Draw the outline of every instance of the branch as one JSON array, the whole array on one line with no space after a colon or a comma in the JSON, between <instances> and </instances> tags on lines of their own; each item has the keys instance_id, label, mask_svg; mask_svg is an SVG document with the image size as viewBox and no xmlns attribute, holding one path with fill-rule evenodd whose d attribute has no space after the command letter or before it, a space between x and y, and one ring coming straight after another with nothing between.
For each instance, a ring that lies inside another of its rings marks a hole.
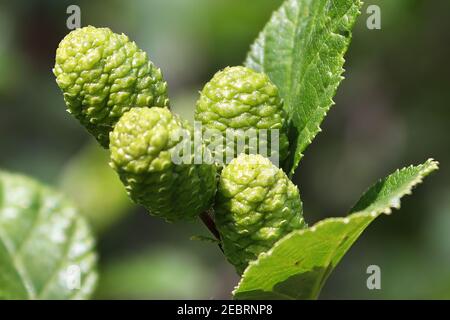
<instances>
[{"instance_id":1,"label":"branch","mask_svg":"<svg viewBox=\"0 0 450 320\"><path fill-rule=\"evenodd\" d=\"M210 213L212 212L210 210L206 210L200 214L200 219L212 234L219 242L219 247L222 252L223 252L223 248L222 248L220 235L216 227L215 223L212 218Z\"/></svg>"}]
</instances>

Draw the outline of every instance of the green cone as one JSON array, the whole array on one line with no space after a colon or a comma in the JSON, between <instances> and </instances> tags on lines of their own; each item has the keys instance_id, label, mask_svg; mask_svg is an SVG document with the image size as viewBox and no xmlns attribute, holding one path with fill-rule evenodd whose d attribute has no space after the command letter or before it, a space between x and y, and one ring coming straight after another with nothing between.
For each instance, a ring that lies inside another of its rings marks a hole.
<instances>
[{"instance_id":1,"label":"green cone","mask_svg":"<svg viewBox=\"0 0 450 320\"><path fill-rule=\"evenodd\" d=\"M181 161L181 156L186 156L186 149L180 148L183 137L188 137L187 143L192 136L192 130L187 123L182 123L180 119L166 108L153 107L149 108L133 108L123 115L116 125L110 137L111 165L113 169L117 171L129 195L135 202L144 206L149 210L150 214L164 218L168 221L185 220L190 220L211 206L216 190L216 167L211 164L193 164L194 152L187 156L188 161L177 165L174 161L176 154Z\"/></svg>"},{"instance_id":2,"label":"green cone","mask_svg":"<svg viewBox=\"0 0 450 320\"><path fill-rule=\"evenodd\" d=\"M236 268L238 273L242 273L250 261L255 260L259 254L270 249L274 243L293 230L306 227L302 214L302 205L297 187L291 182L284 172L273 165L268 159L258 155L249 155L241 154L223 169L216 197L215 212L216 225L221 235L224 252L228 259Z\"/></svg>"},{"instance_id":3,"label":"green cone","mask_svg":"<svg viewBox=\"0 0 450 320\"><path fill-rule=\"evenodd\" d=\"M113 33L109 28L98 28L90 26L71 31L61 42L56 52L56 62L53 70L58 85L63 92L68 112L78 119L103 147L107 148L109 144L109 133L122 115L132 107L155 106L164 107L168 106L167 85L162 76L161 72L148 58L146 53L139 49L135 43L129 40L127 36Z\"/></svg>"},{"instance_id":4,"label":"green cone","mask_svg":"<svg viewBox=\"0 0 450 320\"><path fill-rule=\"evenodd\" d=\"M246 67L238 66L236 67L228 67L216 73L212 79L204 86L196 106L195 119L201 122L204 129L211 129L220 131L225 139L227 129L231 129L238 135L250 129L255 129L258 136L259 147L267 150L266 155L261 150L249 152L252 148L249 138L244 153L258 153L272 157L278 156L280 164L287 158L289 146L287 131L288 129L286 117L283 107L283 102L279 95L278 89L270 80L266 74L256 72ZM274 147L271 154L271 135L274 129L279 130L279 148ZM224 148L230 149L235 158L239 153L233 140L228 140ZM261 139L260 133L262 128L267 131L267 138Z\"/></svg>"}]
</instances>

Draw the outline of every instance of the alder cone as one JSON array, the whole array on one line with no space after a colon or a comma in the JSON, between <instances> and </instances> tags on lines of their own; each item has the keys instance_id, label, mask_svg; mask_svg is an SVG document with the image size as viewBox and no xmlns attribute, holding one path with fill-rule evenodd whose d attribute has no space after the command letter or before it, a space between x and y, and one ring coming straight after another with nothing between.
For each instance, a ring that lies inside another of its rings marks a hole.
<instances>
[{"instance_id":1,"label":"alder cone","mask_svg":"<svg viewBox=\"0 0 450 320\"><path fill-rule=\"evenodd\" d=\"M111 166L118 174L132 200L148 209L150 214L161 217L170 222L180 220L190 220L211 206L216 190L216 167L212 164L193 164L194 152L190 157L190 163L176 164L173 160L173 154L184 155L179 147L184 135L192 138L192 129L166 108L153 107L149 108L133 108L123 115L116 125L110 136Z\"/></svg>"},{"instance_id":2,"label":"alder cone","mask_svg":"<svg viewBox=\"0 0 450 320\"><path fill-rule=\"evenodd\" d=\"M125 112L135 107L151 106L168 107L167 85L162 76L161 72L148 58L147 54L138 48L126 35L113 33L109 28L98 28L89 26L71 31L60 43L56 52L56 62L53 71L56 77L56 81L63 93L68 112L78 119L81 123L97 140L103 147L107 148L109 144L109 134L115 124Z\"/></svg>"},{"instance_id":3,"label":"alder cone","mask_svg":"<svg viewBox=\"0 0 450 320\"><path fill-rule=\"evenodd\" d=\"M272 83L267 75L242 66L235 67L228 67L216 73L212 79L205 85L196 104L195 119L201 122L205 129L215 130L221 133L225 141L224 150L230 152L235 158L240 152L236 148L234 141L226 141L226 129L232 129L237 136L250 129L254 129L257 135L259 150L254 150L249 140L245 146L244 153L258 153L262 154L261 149L268 152L262 155L271 157L278 156L280 163L287 159L289 147L287 118L283 106L283 102L279 94L278 88ZM276 134L274 130L278 130L279 141L277 147L271 145L271 134ZM262 128L267 134L267 138L262 139Z\"/></svg>"},{"instance_id":4,"label":"alder cone","mask_svg":"<svg viewBox=\"0 0 450 320\"><path fill-rule=\"evenodd\" d=\"M272 164L268 159L258 155L249 155L241 154L230 162L222 171L217 193L215 207L215 216L216 224L221 236L224 252L228 259L236 268L238 273L242 273L250 261L255 260L259 254L268 250L280 239L292 231L306 226L302 215L302 205L297 187L292 183L283 171Z\"/></svg>"}]
</instances>

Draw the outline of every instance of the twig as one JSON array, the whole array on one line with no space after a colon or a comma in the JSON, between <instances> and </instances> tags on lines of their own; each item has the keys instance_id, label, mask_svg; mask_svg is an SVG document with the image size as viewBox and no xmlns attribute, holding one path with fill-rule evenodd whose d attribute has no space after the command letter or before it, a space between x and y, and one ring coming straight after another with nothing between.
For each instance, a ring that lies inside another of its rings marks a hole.
<instances>
[{"instance_id":1,"label":"twig","mask_svg":"<svg viewBox=\"0 0 450 320\"><path fill-rule=\"evenodd\" d=\"M212 234L219 242L218 244L221 251L223 252L220 235L216 227L215 223L212 218L208 209L200 214L200 219Z\"/></svg>"}]
</instances>

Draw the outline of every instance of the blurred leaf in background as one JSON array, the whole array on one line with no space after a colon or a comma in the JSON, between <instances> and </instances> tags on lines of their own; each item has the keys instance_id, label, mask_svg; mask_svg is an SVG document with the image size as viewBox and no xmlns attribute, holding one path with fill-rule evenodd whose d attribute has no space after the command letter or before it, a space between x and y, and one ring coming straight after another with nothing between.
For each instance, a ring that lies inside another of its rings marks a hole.
<instances>
[{"instance_id":1,"label":"blurred leaf in background","mask_svg":"<svg viewBox=\"0 0 450 320\"><path fill-rule=\"evenodd\" d=\"M184 249L165 246L150 248L137 254L119 257L109 263L100 271L102 275L95 299L205 299L213 296L217 289L218 282L214 280L216 276L212 270L201 262L199 258Z\"/></svg>"},{"instance_id":2,"label":"blurred leaf in background","mask_svg":"<svg viewBox=\"0 0 450 320\"><path fill-rule=\"evenodd\" d=\"M0 300L7 299L31 300L40 299L86 299L91 297L97 282L97 257L94 239L84 218L80 216L77 208L57 191L53 190L26 176L0 171Z\"/></svg>"},{"instance_id":3,"label":"blurred leaf in background","mask_svg":"<svg viewBox=\"0 0 450 320\"><path fill-rule=\"evenodd\" d=\"M130 212L133 205L127 195L124 187L117 175L109 166L109 152L93 142L87 144L77 155L70 160L62 172L61 179L61 188L78 206L84 216L86 216L96 233L101 233L118 221L125 215Z\"/></svg>"}]
</instances>

